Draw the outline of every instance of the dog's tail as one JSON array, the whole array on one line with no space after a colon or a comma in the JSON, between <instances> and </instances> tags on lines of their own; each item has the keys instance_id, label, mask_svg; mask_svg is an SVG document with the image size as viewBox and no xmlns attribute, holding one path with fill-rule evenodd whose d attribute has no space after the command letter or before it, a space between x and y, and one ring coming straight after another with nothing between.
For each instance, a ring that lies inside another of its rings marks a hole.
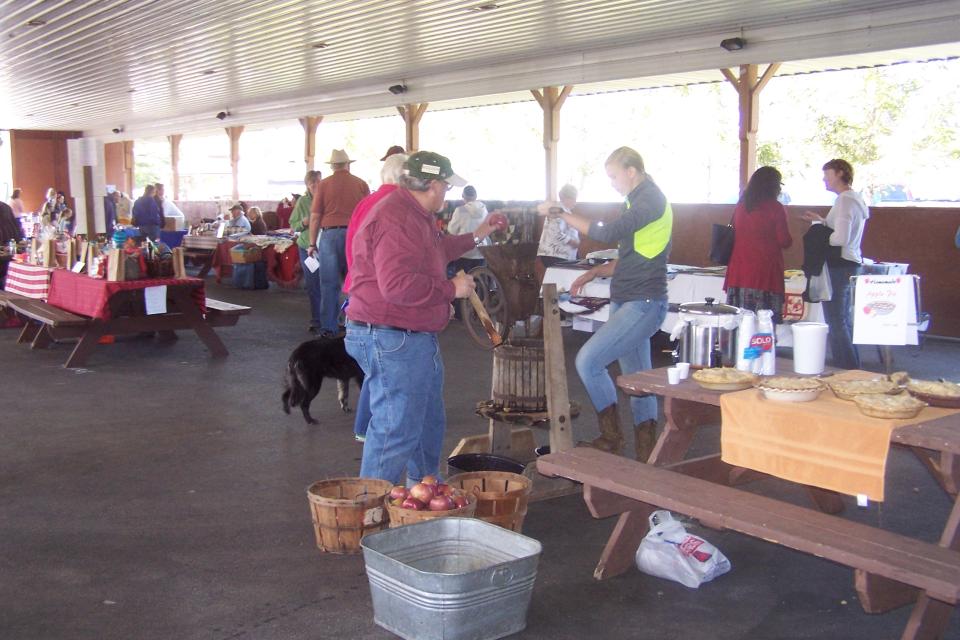
<instances>
[{"instance_id":1,"label":"dog's tail","mask_svg":"<svg viewBox=\"0 0 960 640\"><path fill-rule=\"evenodd\" d=\"M289 363L285 381L286 387L283 396L284 412L289 413L289 406L300 407L307 400L306 395L306 390L309 386L307 374L302 363L298 361Z\"/></svg>"}]
</instances>

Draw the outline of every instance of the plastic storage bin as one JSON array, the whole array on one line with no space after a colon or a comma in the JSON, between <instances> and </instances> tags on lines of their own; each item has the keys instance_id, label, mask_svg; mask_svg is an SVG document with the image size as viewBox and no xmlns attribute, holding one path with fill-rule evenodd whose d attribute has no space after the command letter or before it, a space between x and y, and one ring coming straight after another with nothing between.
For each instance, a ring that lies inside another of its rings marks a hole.
<instances>
[{"instance_id":1,"label":"plastic storage bin","mask_svg":"<svg viewBox=\"0 0 960 640\"><path fill-rule=\"evenodd\" d=\"M407 640L492 640L524 630L542 546L536 540L476 519L442 518L367 535L361 542L372 596L375 623Z\"/></svg>"}]
</instances>

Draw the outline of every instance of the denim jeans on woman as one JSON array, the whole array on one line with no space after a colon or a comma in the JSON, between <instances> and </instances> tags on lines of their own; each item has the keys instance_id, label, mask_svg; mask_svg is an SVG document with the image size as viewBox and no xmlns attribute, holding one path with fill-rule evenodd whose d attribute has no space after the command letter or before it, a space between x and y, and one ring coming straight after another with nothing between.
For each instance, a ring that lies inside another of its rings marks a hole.
<instances>
[{"instance_id":1,"label":"denim jeans on woman","mask_svg":"<svg viewBox=\"0 0 960 640\"><path fill-rule=\"evenodd\" d=\"M822 303L825 319L829 327L828 338L834 367L846 369L860 369L861 363L858 352L852 341L852 300L853 288L850 282L851 277L860 274L860 265L852 264L841 266L828 265L832 291L831 300Z\"/></svg>"},{"instance_id":2,"label":"denim jeans on woman","mask_svg":"<svg viewBox=\"0 0 960 640\"><path fill-rule=\"evenodd\" d=\"M666 316L668 301L644 299L621 303L611 302L609 319L582 347L576 357L576 369L596 410L600 411L617 402L616 386L606 367L618 360L622 374L627 374L651 368L650 338L658 331ZM657 398L652 396L631 397L631 408L635 424L658 417Z\"/></svg>"},{"instance_id":3,"label":"denim jeans on woman","mask_svg":"<svg viewBox=\"0 0 960 640\"><path fill-rule=\"evenodd\" d=\"M301 247L298 247L305 287L307 291L310 304L311 312L310 328L313 330L320 330L321 326L321 303L320 280L319 269L312 272L308 269L304 263L308 256L307 250Z\"/></svg>"},{"instance_id":4,"label":"denim jeans on woman","mask_svg":"<svg viewBox=\"0 0 960 640\"><path fill-rule=\"evenodd\" d=\"M427 475L437 475L445 429L445 411L443 399L443 382L444 370L436 334L430 333L365 327L348 322L345 342L347 351L360 365L365 374L364 388L368 388L371 414L367 429L362 458L360 477L385 479L397 485L406 471L408 483L417 482Z\"/></svg>"}]
</instances>

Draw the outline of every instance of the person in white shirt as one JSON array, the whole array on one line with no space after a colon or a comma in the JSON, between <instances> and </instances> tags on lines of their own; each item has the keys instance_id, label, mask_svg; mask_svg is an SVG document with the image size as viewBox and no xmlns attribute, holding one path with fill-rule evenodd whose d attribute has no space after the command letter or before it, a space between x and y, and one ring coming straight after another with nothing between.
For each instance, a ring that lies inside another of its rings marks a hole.
<instances>
[{"instance_id":1,"label":"person in white shirt","mask_svg":"<svg viewBox=\"0 0 960 640\"><path fill-rule=\"evenodd\" d=\"M549 216L544 219L543 228L538 248L538 256L545 267L549 267L564 261L576 260L578 248L580 244L579 232L558 216ZM559 191L559 206L567 212L572 214L577 201L578 190L572 185L566 184ZM557 206L557 203L548 203L548 205Z\"/></svg>"},{"instance_id":2,"label":"person in white shirt","mask_svg":"<svg viewBox=\"0 0 960 640\"><path fill-rule=\"evenodd\" d=\"M22 190L16 187L12 192L9 204L13 212L14 218L20 218L26 211L21 196Z\"/></svg>"},{"instance_id":3,"label":"person in white shirt","mask_svg":"<svg viewBox=\"0 0 960 640\"><path fill-rule=\"evenodd\" d=\"M463 188L462 195L464 204L456 208L446 229L450 235L458 235L468 233L473 233L488 216L488 212L484 203L477 201L477 192L473 186L468 185ZM467 272L476 267L484 265L483 256L477 247L465 253L451 264L451 268L454 274L461 269Z\"/></svg>"},{"instance_id":4,"label":"person in white shirt","mask_svg":"<svg viewBox=\"0 0 960 640\"><path fill-rule=\"evenodd\" d=\"M849 162L841 159L832 159L823 166L823 180L826 189L837 194L837 199L825 218L812 211L805 211L802 215L803 219L814 224L824 224L833 231L829 237L830 250L827 260L832 291L831 301L823 301L823 310L829 329L828 335L834 366L846 369L859 369L861 364L858 352L852 342L852 286L849 278L859 274L863 260L860 247L869 213L869 209L860 194L852 190L854 171Z\"/></svg>"}]
</instances>

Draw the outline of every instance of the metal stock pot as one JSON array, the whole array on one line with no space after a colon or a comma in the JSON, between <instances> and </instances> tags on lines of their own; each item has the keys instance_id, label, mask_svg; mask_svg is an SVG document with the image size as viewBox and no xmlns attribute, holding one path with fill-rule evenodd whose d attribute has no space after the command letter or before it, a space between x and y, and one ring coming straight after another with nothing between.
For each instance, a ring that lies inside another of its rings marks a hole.
<instances>
[{"instance_id":1,"label":"metal stock pot","mask_svg":"<svg viewBox=\"0 0 960 640\"><path fill-rule=\"evenodd\" d=\"M723 366L736 366L736 356L737 334L741 310L734 306L718 303L713 298L707 297L704 302L692 302L684 303L679 306L679 317L680 323L674 330L672 335L678 335L678 344L677 353L681 362L688 362L695 367L709 367L711 352L717 344L721 352Z\"/></svg>"}]
</instances>

